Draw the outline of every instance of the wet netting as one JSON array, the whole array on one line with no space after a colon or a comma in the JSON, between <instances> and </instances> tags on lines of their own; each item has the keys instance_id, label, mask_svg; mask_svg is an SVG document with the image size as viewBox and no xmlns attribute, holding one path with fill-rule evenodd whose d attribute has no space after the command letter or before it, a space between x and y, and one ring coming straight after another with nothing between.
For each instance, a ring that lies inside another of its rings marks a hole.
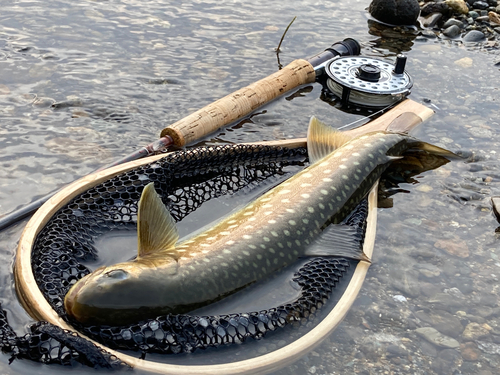
<instances>
[{"instance_id":1,"label":"wet netting","mask_svg":"<svg viewBox=\"0 0 500 375\"><path fill-rule=\"evenodd\" d=\"M98 253L94 245L97 238L104 233L117 229L135 227L138 201L144 187L151 181L176 220L180 221L207 201L220 196L242 192L265 182L271 186L298 171L308 161L305 148L293 149L265 146L233 146L228 145L193 149L168 154L160 160L124 173L90 189L76 197L54 215L37 237L32 252L32 268L40 290L55 311L81 333L111 348L140 351L144 357L148 353L183 353L226 345L242 343L248 339L259 339L268 333L291 324L303 324L311 320L325 303L351 263L347 259L332 257L313 257L295 273L293 279L300 287L300 295L295 301L266 310L211 316L179 315L166 315L125 326L84 326L69 319L65 312L63 304L65 294L76 281L91 272L84 264L97 260ZM4 310L0 315L0 345L3 351L11 353L13 358L26 358L45 363L71 364L77 362L96 367L119 368L127 366L74 332L64 330L45 322L33 324L26 335L18 337L8 324ZM346 224L356 227L362 239L368 208L365 200L347 220Z\"/></svg>"}]
</instances>

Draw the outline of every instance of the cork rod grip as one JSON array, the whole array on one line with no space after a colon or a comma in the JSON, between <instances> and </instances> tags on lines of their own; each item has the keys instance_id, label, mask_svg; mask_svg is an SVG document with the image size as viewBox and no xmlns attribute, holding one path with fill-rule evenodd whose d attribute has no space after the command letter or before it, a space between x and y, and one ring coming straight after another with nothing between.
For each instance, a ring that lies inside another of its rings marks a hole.
<instances>
[{"instance_id":1,"label":"cork rod grip","mask_svg":"<svg viewBox=\"0 0 500 375\"><path fill-rule=\"evenodd\" d=\"M182 146L201 138L225 125L251 113L256 109L283 94L301 85L314 82L316 77L313 66L306 60L298 59L271 75L224 97L191 114L162 130L161 137L170 136L176 146Z\"/></svg>"}]
</instances>

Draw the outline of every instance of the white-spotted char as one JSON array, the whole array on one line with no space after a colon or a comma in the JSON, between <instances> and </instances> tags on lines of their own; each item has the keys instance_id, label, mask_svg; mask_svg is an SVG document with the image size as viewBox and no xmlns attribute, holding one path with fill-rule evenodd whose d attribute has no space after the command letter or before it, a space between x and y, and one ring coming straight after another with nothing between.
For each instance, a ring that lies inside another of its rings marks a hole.
<instances>
[{"instance_id":1,"label":"white-spotted char","mask_svg":"<svg viewBox=\"0 0 500 375\"><path fill-rule=\"evenodd\" d=\"M308 149L311 165L282 184L277 186L244 208L232 214L203 233L179 243L175 223L150 184L145 188L139 205L138 226L139 244L138 257L134 260L99 269L79 281L68 293L65 299L67 313L82 322L112 324L121 324L169 313L184 313L217 300L263 278L292 263L305 254L309 244L320 234L327 224L341 222L365 196L393 158L400 155L410 147L420 147L432 151L447 152L401 134L381 132L371 133L351 140L313 118L308 130ZM334 255L334 249L325 249L325 255Z\"/></svg>"}]
</instances>

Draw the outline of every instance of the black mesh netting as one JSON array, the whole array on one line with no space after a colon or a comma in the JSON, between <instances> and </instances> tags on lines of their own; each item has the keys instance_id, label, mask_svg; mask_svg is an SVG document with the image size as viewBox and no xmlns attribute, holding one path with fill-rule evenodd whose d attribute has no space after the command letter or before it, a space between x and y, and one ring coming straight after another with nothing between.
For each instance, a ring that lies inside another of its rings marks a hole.
<instances>
[{"instance_id":1,"label":"black mesh netting","mask_svg":"<svg viewBox=\"0 0 500 375\"><path fill-rule=\"evenodd\" d=\"M306 150L301 148L293 150L266 146L218 146L171 153L160 160L124 173L90 189L72 200L55 214L37 237L32 252L32 264L34 275L40 289L52 307L60 316L69 321L63 306L64 297L70 286L91 271L82 263L98 259L98 255L93 242L102 234L115 229L135 226L138 200L145 185L152 181L175 219L179 221L207 201L215 197L251 188L266 180L277 184L286 175L299 169L306 161ZM70 321L80 332L111 348L137 350L143 353L178 353L243 342L249 338L259 339L269 332L292 323L299 324L309 321L327 300L350 263L346 258L318 257L310 260L295 273L294 280L301 288L301 294L295 301L267 310L211 316L179 315L166 315L127 326L84 326ZM124 367L123 363L73 332L66 331L44 322L34 324L25 336L17 337L7 322L4 311L0 318L0 347L18 358L27 358L41 362L66 364L78 362L96 367ZM346 224L357 227L362 237L368 208L365 200L347 220Z\"/></svg>"}]
</instances>

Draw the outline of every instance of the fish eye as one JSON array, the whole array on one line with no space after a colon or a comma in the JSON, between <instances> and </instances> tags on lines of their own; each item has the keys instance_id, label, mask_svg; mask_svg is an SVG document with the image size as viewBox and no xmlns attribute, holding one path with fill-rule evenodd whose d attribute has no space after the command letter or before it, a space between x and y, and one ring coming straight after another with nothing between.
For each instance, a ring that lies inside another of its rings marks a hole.
<instances>
[{"instance_id":1,"label":"fish eye","mask_svg":"<svg viewBox=\"0 0 500 375\"><path fill-rule=\"evenodd\" d=\"M128 276L128 272L125 271L121 269L116 269L118 270L112 270L104 274L104 276L114 279L121 280L126 279Z\"/></svg>"}]
</instances>

